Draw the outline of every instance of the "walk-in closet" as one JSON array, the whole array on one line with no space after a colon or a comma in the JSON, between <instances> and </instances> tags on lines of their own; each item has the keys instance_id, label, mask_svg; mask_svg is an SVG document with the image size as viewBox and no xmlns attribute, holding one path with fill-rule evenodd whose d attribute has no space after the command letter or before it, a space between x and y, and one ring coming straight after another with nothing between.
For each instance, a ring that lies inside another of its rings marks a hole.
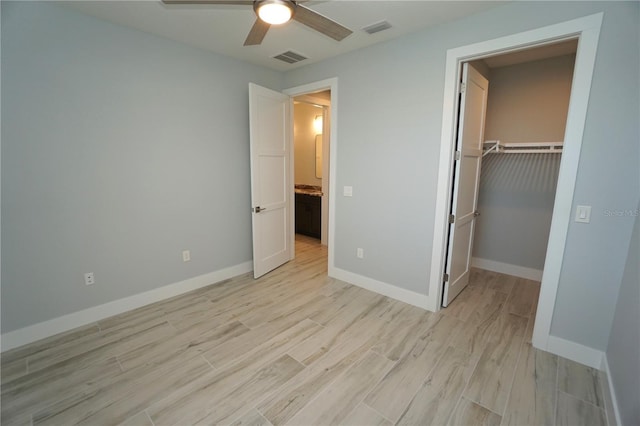
<instances>
[{"instance_id":1,"label":"walk-in closet","mask_svg":"<svg viewBox=\"0 0 640 426\"><path fill-rule=\"evenodd\" d=\"M473 266L540 281L544 265L563 146L575 59L576 41L568 41L553 45L476 61L472 63L489 81L484 137L485 141L477 209L480 214L477 219L473 247Z\"/></svg>"}]
</instances>

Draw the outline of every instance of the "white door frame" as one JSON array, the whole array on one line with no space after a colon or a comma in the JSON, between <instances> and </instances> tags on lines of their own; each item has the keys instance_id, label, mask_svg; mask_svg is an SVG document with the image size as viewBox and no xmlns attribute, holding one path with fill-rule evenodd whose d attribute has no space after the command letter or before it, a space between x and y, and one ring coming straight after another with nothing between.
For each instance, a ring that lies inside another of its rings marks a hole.
<instances>
[{"instance_id":1,"label":"white door frame","mask_svg":"<svg viewBox=\"0 0 640 426\"><path fill-rule=\"evenodd\" d=\"M328 208L329 217L328 222L328 274L333 277L334 264L335 222L335 212L336 184L336 171L337 145L338 139L337 134L338 118L338 78L332 78L303 85L281 91L285 94L290 96L292 103L294 97L315 92L326 90L331 90L330 124L329 139L330 143L329 156L329 170L328 177L329 181ZM292 248L295 240L295 221L292 221L291 228ZM294 165L293 160L291 163L292 173ZM292 203L292 216L295 203ZM295 191L292 184L291 193ZM323 163L323 173L326 168ZM293 108L291 108L291 114L293 114Z\"/></svg>"},{"instance_id":2,"label":"white door frame","mask_svg":"<svg viewBox=\"0 0 640 426\"><path fill-rule=\"evenodd\" d=\"M448 229L448 216L452 185L453 158L455 147L455 128L458 103L457 88L461 63L515 50L520 50L572 38L579 38L566 126L564 144L540 293L533 336L534 347L548 350L551 326L569 224L572 216L573 199L594 65L603 13L588 16L508 36L447 50L443 108L443 115L433 245L427 309L434 311L440 310L442 297L444 264L446 257L446 241Z\"/></svg>"}]
</instances>

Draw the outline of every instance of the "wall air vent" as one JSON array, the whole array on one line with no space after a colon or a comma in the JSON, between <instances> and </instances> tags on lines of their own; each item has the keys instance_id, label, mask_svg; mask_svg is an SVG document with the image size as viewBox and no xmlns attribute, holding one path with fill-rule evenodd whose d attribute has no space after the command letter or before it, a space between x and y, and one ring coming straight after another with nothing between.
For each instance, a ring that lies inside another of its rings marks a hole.
<instances>
[{"instance_id":1,"label":"wall air vent","mask_svg":"<svg viewBox=\"0 0 640 426\"><path fill-rule=\"evenodd\" d=\"M363 28L361 29L371 35L388 29L392 27L392 25L387 21L379 21L381 22L374 23Z\"/></svg>"},{"instance_id":2,"label":"wall air vent","mask_svg":"<svg viewBox=\"0 0 640 426\"><path fill-rule=\"evenodd\" d=\"M288 51L273 57L276 59L286 62L290 64L293 64L301 61L307 59L306 57L292 51Z\"/></svg>"}]
</instances>

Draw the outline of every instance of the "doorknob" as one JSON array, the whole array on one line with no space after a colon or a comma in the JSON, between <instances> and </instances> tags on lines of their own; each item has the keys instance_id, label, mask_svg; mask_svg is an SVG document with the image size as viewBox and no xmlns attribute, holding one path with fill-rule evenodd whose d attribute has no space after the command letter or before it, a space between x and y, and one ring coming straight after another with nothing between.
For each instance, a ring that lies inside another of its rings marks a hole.
<instances>
[{"instance_id":1,"label":"doorknob","mask_svg":"<svg viewBox=\"0 0 640 426\"><path fill-rule=\"evenodd\" d=\"M263 208L259 206L256 207L252 209L255 213L259 213L264 210L266 210L266 208Z\"/></svg>"},{"instance_id":2,"label":"doorknob","mask_svg":"<svg viewBox=\"0 0 640 426\"><path fill-rule=\"evenodd\" d=\"M476 210L474 213L474 217L476 217L480 216L480 212Z\"/></svg>"}]
</instances>

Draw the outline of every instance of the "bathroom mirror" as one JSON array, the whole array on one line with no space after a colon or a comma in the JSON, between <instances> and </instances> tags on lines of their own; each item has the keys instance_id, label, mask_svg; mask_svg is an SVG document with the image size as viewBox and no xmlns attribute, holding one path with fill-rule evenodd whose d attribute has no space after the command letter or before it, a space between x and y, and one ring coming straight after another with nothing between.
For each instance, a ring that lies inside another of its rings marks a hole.
<instances>
[{"instance_id":1,"label":"bathroom mirror","mask_svg":"<svg viewBox=\"0 0 640 426\"><path fill-rule=\"evenodd\" d=\"M315 174L316 178L322 178L322 135L318 133L315 137Z\"/></svg>"}]
</instances>

